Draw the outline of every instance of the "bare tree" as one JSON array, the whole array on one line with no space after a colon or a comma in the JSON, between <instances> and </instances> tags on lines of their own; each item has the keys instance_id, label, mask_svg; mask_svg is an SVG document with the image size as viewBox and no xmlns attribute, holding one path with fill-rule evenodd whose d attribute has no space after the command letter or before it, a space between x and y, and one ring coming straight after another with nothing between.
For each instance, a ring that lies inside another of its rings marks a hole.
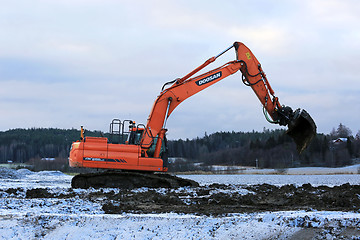
<instances>
[{"instance_id":1,"label":"bare tree","mask_svg":"<svg viewBox=\"0 0 360 240\"><path fill-rule=\"evenodd\" d=\"M337 129L336 133L338 138L346 138L352 136L352 131L347 127L341 123L340 123Z\"/></svg>"}]
</instances>

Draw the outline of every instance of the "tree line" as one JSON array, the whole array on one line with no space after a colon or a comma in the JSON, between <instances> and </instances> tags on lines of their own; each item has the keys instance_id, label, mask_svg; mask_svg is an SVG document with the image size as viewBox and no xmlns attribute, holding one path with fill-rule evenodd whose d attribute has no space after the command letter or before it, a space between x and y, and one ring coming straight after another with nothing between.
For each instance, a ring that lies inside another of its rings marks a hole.
<instances>
[{"instance_id":1,"label":"tree line","mask_svg":"<svg viewBox=\"0 0 360 240\"><path fill-rule=\"evenodd\" d=\"M0 163L25 163L33 165L35 170L61 170L65 171L69 169L67 160L68 158L70 148L72 143L80 138L80 131L75 129L66 129L68 130L53 128L33 128L29 129L11 129L0 133ZM89 131L88 136L99 136L101 132L93 131ZM50 159L54 161L49 162Z\"/></svg>"},{"instance_id":2,"label":"tree line","mask_svg":"<svg viewBox=\"0 0 360 240\"><path fill-rule=\"evenodd\" d=\"M297 152L295 144L291 138L285 134L285 130L271 130L265 129L261 132L254 131L250 132L219 132L192 139L168 140L169 157L182 159L182 162L191 163L204 167L212 165L229 165L256 166L260 168L283 168L305 166L313 166L336 167L351 164L353 160L360 158L360 130L354 137L347 126L340 124L328 134L317 134L309 146L300 156ZM67 168L67 159L72 142L78 140L80 136L80 131L75 129L33 128L29 129L16 129L0 132L0 163L12 162L17 163L46 164L40 159L55 158L62 169ZM102 136L100 131L87 131L86 136ZM179 162L171 165L173 170L177 169Z\"/></svg>"},{"instance_id":3,"label":"tree line","mask_svg":"<svg viewBox=\"0 0 360 240\"><path fill-rule=\"evenodd\" d=\"M340 123L338 127L333 129L330 134L317 134L308 147L301 155L298 154L295 143L285 132L285 130L271 130L265 129L261 132L219 132L205 136L201 138L171 141L169 144L170 155L179 157L179 162L172 167L176 169L188 170L188 166L194 167L201 166L205 167L212 165L225 165L252 166L262 168L282 168L310 166L317 167L339 167L349 165L360 158L360 131L353 137L350 129ZM183 159L187 160L185 163Z\"/></svg>"}]
</instances>

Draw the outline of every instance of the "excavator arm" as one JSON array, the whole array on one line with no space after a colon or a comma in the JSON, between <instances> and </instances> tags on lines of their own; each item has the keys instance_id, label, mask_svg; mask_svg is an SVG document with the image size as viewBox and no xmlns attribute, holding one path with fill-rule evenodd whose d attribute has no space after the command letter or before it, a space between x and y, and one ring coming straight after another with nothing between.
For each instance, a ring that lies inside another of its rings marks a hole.
<instances>
[{"instance_id":1,"label":"excavator arm","mask_svg":"<svg viewBox=\"0 0 360 240\"><path fill-rule=\"evenodd\" d=\"M104 187L119 187L123 188L146 187L165 187L198 186L196 182L164 174L152 174L148 172L164 172L168 170L167 163L166 138L166 121L178 105L186 99L210 86L239 71L242 73L242 80L244 84L251 87L263 106L264 114L269 122L289 127L287 133L292 137L297 145L297 149L301 154L316 133L316 125L308 113L304 110L298 109L294 111L289 107L282 106L273 91L259 62L250 50L243 43L235 42L234 44L218 55L211 58L182 78L166 83L155 101L145 126L141 124L136 125L134 121L114 119L110 126L110 138L102 137L85 137L82 128L80 141L73 142L70 152L69 165L73 167L95 168L112 170L110 172L79 174L74 177L71 184L73 188ZM215 69L194 77L194 75L216 60L220 56L232 48L235 48L237 59ZM127 135L127 141L123 140ZM161 150L165 145L165 151ZM129 128L127 132L125 125Z\"/></svg>"},{"instance_id":2,"label":"excavator arm","mask_svg":"<svg viewBox=\"0 0 360 240\"><path fill-rule=\"evenodd\" d=\"M265 116L269 122L283 126L288 125L289 128L287 133L292 137L297 145L297 149L301 153L307 146L316 133L316 125L308 113L304 110L298 109L294 112L291 108L280 105L279 101L269 83L266 76L261 67L261 65L249 48L242 43L236 41L233 45L218 55L209 59L184 77L165 84L160 94L155 101L147 121L146 129L141 141L141 147L145 149L149 148L154 142L154 137L157 136L157 139L154 157L159 157L161 145L166 131L166 121L170 115L179 104L186 99L210 86L235 73L240 70L242 74L242 80L244 84L251 87L263 106ZM192 76L207 66L233 47L235 48L237 60L229 62L220 67L195 77ZM166 88L164 88L168 85L172 85Z\"/></svg>"}]
</instances>

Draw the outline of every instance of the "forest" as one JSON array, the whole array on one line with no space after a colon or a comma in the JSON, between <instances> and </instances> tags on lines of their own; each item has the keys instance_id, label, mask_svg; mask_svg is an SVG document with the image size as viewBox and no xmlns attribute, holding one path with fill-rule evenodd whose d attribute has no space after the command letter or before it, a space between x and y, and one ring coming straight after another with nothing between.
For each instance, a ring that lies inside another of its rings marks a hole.
<instances>
[{"instance_id":1,"label":"forest","mask_svg":"<svg viewBox=\"0 0 360 240\"><path fill-rule=\"evenodd\" d=\"M169 157L171 161L170 170L175 171L203 170L212 165L220 165L255 166L261 168L282 168L312 166L333 167L338 167L351 164L360 159L360 131L354 136L349 128L340 123L338 127L333 129L330 134L317 134L310 145L301 155L297 154L295 143L286 135L285 130L273 130L265 129L261 132L254 131L250 132L220 132L209 134L205 133L204 136L189 140L168 140ZM0 163L24 163L33 166L34 170L55 169L65 171L69 171L67 160L71 143L79 139L81 131L74 129L32 128L30 129L16 129L0 132ZM96 136L107 135L97 131L87 131L87 136Z\"/></svg>"},{"instance_id":2,"label":"forest","mask_svg":"<svg viewBox=\"0 0 360 240\"><path fill-rule=\"evenodd\" d=\"M308 147L300 156L296 150L296 146L292 139L285 132L285 130L271 130L265 129L261 132L219 132L202 137L191 140L183 140L171 141L169 144L169 152L174 156L179 156L185 159L194 160L193 165L186 163L179 158L172 167L179 171L187 171L189 167L194 168L194 166L224 165L233 166L251 166L261 168L273 168L308 167L339 167L349 165L359 161L360 153L360 131L352 137L351 130L340 123L336 130L335 128L328 134L317 134Z\"/></svg>"}]
</instances>

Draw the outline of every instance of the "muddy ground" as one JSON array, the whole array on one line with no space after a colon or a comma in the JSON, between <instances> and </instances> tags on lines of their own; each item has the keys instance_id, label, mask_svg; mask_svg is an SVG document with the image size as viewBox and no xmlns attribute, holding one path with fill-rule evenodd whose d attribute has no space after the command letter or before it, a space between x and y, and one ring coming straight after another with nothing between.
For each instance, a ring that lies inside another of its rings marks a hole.
<instances>
[{"instance_id":1,"label":"muddy ground","mask_svg":"<svg viewBox=\"0 0 360 240\"><path fill-rule=\"evenodd\" d=\"M347 211L360 212L360 185L353 185L347 184L332 187L324 186L314 187L309 184L305 184L297 187L293 185L286 185L279 187L267 184L248 186L238 186L230 185L212 184L212 185L193 188L162 189L152 189L144 188L133 190L116 190L104 191L104 189L94 189L91 191L77 191L70 188L68 191L57 193L45 188L37 188L26 190L25 198L79 198L90 201L100 203L104 212L108 214L131 213L166 213L170 212L181 213L188 213L200 215L222 216L231 213L245 213L269 211L303 210L334 211ZM23 190L10 188L4 191L10 194Z\"/></svg>"}]
</instances>

